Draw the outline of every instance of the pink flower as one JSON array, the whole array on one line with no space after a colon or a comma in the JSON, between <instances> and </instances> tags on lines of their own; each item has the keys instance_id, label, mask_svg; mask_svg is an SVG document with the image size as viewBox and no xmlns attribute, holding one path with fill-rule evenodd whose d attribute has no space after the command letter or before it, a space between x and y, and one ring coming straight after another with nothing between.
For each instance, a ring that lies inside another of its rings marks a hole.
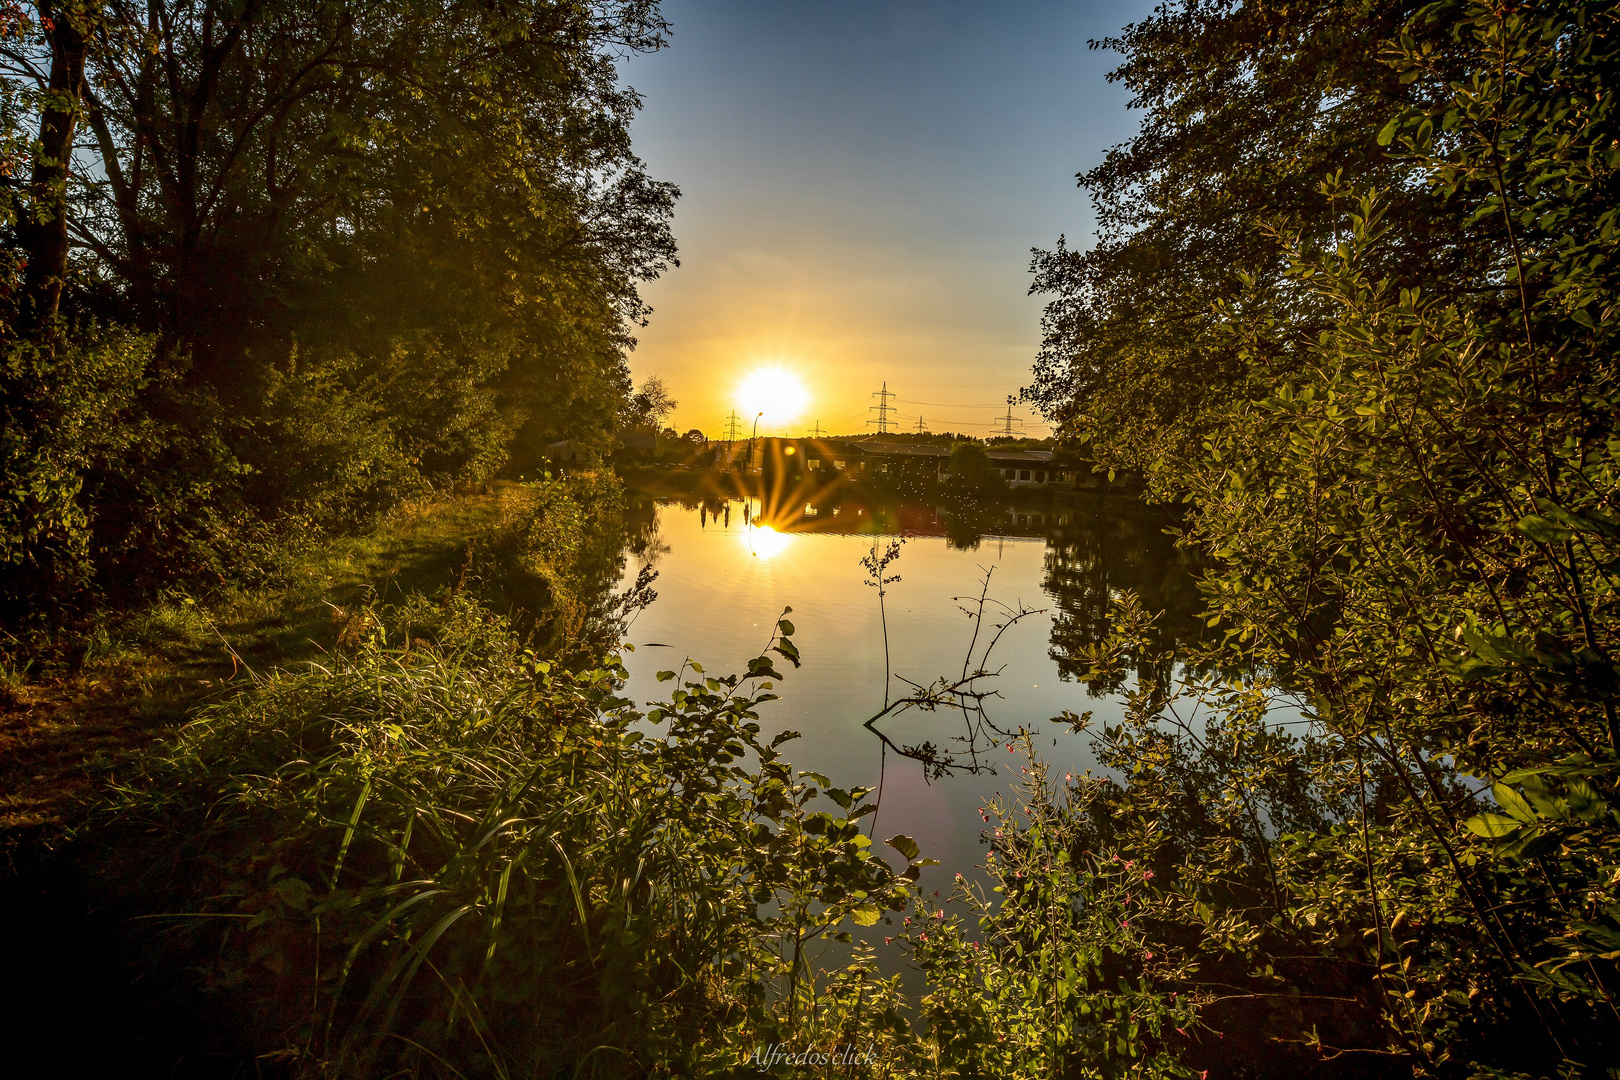
<instances>
[{"instance_id":1,"label":"pink flower","mask_svg":"<svg viewBox=\"0 0 1620 1080\"><path fill-rule=\"evenodd\" d=\"M1011 744L1007 744L1007 749L1009 753L1013 751L1013 745Z\"/></svg>"},{"instance_id":2,"label":"pink flower","mask_svg":"<svg viewBox=\"0 0 1620 1080\"><path fill-rule=\"evenodd\" d=\"M1199 1080L1207 1080L1208 1076L1208 1070L1202 1070L1199 1075Z\"/></svg>"},{"instance_id":3,"label":"pink flower","mask_svg":"<svg viewBox=\"0 0 1620 1080\"><path fill-rule=\"evenodd\" d=\"M955 876L956 880L962 880L963 876L959 871Z\"/></svg>"},{"instance_id":4,"label":"pink flower","mask_svg":"<svg viewBox=\"0 0 1620 1080\"><path fill-rule=\"evenodd\" d=\"M1065 773L1065 778L1066 782L1072 782L1073 778L1072 773Z\"/></svg>"},{"instance_id":5,"label":"pink flower","mask_svg":"<svg viewBox=\"0 0 1620 1080\"><path fill-rule=\"evenodd\" d=\"M905 917L903 925L909 926L911 922L911 917Z\"/></svg>"},{"instance_id":6,"label":"pink flower","mask_svg":"<svg viewBox=\"0 0 1620 1080\"><path fill-rule=\"evenodd\" d=\"M1188 1037L1186 1031L1182 1028L1178 1027L1174 1029L1184 1037Z\"/></svg>"},{"instance_id":7,"label":"pink flower","mask_svg":"<svg viewBox=\"0 0 1620 1080\"><path fill-rule=\"evenodd\" d=\"M1124 865L1126 869L1132 869L1134 866L1134 860L1125 861Z\"/></svg>"},{"instance_id":8,"label":"pink flower","mask_svg":"<svg viewBox=\"0 0 1620 1080\"><path fill-rule=\"evenodd\" d=\"M919 935L919 941L927 941L927 933L923 933Z\"/></svg>"},{"instance_id":9,"label":"pink flower","mask_svg":"<svg viewBox=\"0 0 1620 1080\"><path fill-rule=\"evenodd\" d=\"M1144 951L1143 958L1147 960L1151 960L1155 957L1152 951Z\"/></svg>"},{"instance_id":10,"label":"pink flower","mask_svg":"<svg viewBox=\"0 0 1620 1080\"><path fill-rule=\"evenodd\" d=\"M892 937L885 937L884 940L886 946L891 944L893 939Z\"/></svg>"},{"instance_id":11,"label":"pink flower","mask_svg":"<svg viewBox=\"0 0 1620 1080\"><path fill-rule=\"evenodd\" d=\"M1144 880L1151 880L1155 877L1154 872L1150 871L1145 872L1143 876Z\"/></svg>"},{"instance_id":12,"label":"pink flower","mask_svg":"<svg viewBox=\"0 0 1620 1080\"><path fill-rule=\"evenodd\" d=\"M943 918L943 910L942 909L935 911L935 918Z\"/></svg>"}]
</instances>

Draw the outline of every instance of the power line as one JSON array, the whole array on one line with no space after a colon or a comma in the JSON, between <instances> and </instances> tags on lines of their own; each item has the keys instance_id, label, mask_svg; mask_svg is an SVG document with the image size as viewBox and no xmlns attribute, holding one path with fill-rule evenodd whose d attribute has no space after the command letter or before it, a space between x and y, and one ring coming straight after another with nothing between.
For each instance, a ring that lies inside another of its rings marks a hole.
<instances>
[{"instance_id":1,"label":"power line","mask_svg":"<svg viewBox=\"0 0 1620 1080\"><path fill-rule=\"evenodd\" d=\"M903 403L937 406L953 408L987 408L998 409L1002 407L999 403L990 403L986 404L970 403L941 402L923 401L912 399L900 399L896 399Z\"/></svg>"},{"instance_id":2,"label":"power line","mask_svg":"<svg viewBox=\"0 0 1620 1080\"><path fill-rule=\"evenodd\" d=\"M880 391L871 395L880 399L880 405L869 407L869 411L878 411L878 418L874 420L868 419L868 425L875 424L879 427L879 434L889 433L889 426L892 422L889 418L889 413L895 409L889 403L889 399L897 395L893 392L888 392L885 380Z\"/></svg>"},{"instance_id":3,"label":"power line","mask_svg":"<svg viewBox=\"0 0 1620 1080\"><path fill-rule=\"evenodd\" d=\"M926 433L924 418L923 416L919 415L916 430L918 434L922 434Z\"/></svg>"},{"instance_id":4,"label":"power line","mask_svg":"<svg viewBox=\"0 0 1620 1080\"><path fill-rule=\"evenodd\" d=\"M820 424L818 419L815 425L815 429L812 438L820 439L823 435Z\"/></svg>"},{"instance_id":5,"label":"power line","mask_svg":"<svg viewBox=\"0 0 1620 1080\"><path fill-rule=\"evenodd\" d=\"M734 442L739 434L740 421L734 409L727 421L727 433L726 437L728 442Z\"/></svg>"}]
</instances>

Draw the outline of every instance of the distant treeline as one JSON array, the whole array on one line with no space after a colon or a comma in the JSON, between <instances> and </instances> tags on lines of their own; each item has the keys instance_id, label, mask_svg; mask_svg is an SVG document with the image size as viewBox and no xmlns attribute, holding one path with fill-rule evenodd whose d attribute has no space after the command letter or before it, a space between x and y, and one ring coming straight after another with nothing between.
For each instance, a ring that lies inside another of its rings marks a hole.
<instances>
[{"instance_id":1,"label":"distant treeline","mask_svg":"<svg viewBox=\"0 0 1620 1080\"><path fill-rule=\"evenodd\" d=\"M534 461L551 438L604 442L631 395L625 357L645 310L636 288L674 262L670 217L677 190L648 176L630 148L629 124L639 100L618 82L614 58L662 46L667 28L654 1L513 3L182 0L157 7L69 0L0 11L0 152L5 180L0 225L0 597L12 606L49 614L175 580L228 578L289 536L361 524L404 498Z\"/></svg>"}]
</instances>

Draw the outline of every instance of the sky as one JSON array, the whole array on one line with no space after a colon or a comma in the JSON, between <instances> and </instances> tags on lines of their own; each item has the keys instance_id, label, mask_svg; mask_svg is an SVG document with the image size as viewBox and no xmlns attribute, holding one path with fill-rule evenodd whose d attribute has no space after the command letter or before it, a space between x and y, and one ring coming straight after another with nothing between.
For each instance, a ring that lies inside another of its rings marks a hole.
<instances>
[{"instance_id":1,"label":"sky","mask_svg":"<svg viewBox=\"0 0 1620 1080\"><path fill-rule=\"evenodd\" d=\"M1041 298L1028 295L1030 248L1049 248L1064 233L1072 246L1090 246L1095 226L1089 202L1073 178L1136 130L1125 89L1106 80L1119 55L1086 46L1150 12L1152 4L1049 0L664 0L673 33L668 49L624 61L620 77L645 97L632 130L633 144L653 175L681 187L674 224L682 265L643 290L654 310L630 362L636 380L659 373L679 403L671 424L721 438L734 408L746 433L761 406L760 434L875 432L877 393L886 382L894 429L994 434L1007 410L1005 398L1027 384L1040 341ZM1041 437L1049 431L1027 407L1013 407L1015 432ZM792 382L804 388L801 415L791 416ZM740 387L771 388L763 401Z\"/></svg>"}]
</instances>

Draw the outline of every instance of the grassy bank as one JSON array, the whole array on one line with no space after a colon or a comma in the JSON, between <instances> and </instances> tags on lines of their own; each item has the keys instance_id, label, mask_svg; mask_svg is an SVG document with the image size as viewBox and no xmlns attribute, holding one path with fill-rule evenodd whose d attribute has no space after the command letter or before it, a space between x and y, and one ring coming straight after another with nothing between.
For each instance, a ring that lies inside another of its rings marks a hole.
<instances>
[{"instance_id":1,"label":"grassy bank","mask_svg":"<svg viewBox=\"0 0 1620 1080\"><path fill-rule=\"evenodd\" d=\"M406 506L376 531L288 556L264 584L226 586L201 597L173 591L139 612L105 612L90 632L61 649L44 649L13 640L5 656L0 702L0 833L8 847L27 838L48 836L77 820L90 793L134 753L169 731L194 708L248 686L253 673L330 652L345 631L351 612L372 599L438 591L454 583L467 567L470 545L516 515L526 500L522 490L505 485L490 491Z\"/></svg>"}]
</instances>

